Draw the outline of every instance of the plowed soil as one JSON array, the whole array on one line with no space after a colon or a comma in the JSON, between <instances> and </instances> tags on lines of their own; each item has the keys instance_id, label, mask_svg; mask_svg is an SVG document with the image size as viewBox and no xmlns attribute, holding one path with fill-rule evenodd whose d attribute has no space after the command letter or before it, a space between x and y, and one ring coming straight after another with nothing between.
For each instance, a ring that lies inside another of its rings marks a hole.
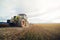
<instances>
[{"instance_id":1,"label":"plowed soil","mask_svg":"<svg viewBox=\"0 0 60 40\"><path fill-rule=\"evenodd\" d=\"M26 28L18 27L4 27L0 28L0 40L60 40L60 24L56 23L58 24L55 23L53 24L30 24L30 26Z\"/></svg>"}]
</instances>

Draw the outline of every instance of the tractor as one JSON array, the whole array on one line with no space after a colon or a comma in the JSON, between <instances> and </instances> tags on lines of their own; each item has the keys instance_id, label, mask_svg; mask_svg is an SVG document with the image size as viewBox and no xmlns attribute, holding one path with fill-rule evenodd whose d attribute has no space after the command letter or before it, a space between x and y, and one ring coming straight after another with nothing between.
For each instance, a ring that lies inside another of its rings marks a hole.
<instances>
[{"instance_id":1,"label":"tractor","mask_svg":"<svg viewBox=\"0 0 60 40\"><path fill-rule=\"evenodd\" d=\"M28 27L29 25L28 24L30 23L28 23L26 14L18 14L17 16L13 16L11 19L7 20L7 22L9 25L10 26L15 27L13 26L18 27Z\"/></svg>"}]
</instances>

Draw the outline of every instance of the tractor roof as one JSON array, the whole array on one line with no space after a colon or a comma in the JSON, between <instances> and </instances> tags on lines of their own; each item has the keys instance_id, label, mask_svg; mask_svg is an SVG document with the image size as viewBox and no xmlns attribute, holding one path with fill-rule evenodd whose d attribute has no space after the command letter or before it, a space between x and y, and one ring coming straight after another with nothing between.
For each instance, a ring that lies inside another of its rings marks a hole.
<instances>
[{"instance_id":1,"label":"tractor roof","mask_svg":"<svg viewBox=\"0 0 60 40\"><path fill-rule=\"evenodd\" d=\"M26 16L26 14L25 14L19 14L17 15Z\"/></svg>"}]
</instances>

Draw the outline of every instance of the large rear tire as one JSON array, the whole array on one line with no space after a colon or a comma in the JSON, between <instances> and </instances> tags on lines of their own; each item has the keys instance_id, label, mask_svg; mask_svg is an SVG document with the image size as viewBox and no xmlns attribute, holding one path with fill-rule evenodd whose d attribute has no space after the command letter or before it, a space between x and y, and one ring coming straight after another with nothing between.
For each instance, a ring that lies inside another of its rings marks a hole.
<instances>
[{"instance_id":1,"label":"large rear tire","mask_svg":"<svg viewBox=\"0 0 60 40\"><path fill-rule=\"evenodd\" d=\"M21 21L21 25L22 27L26 27L26 22L23 18Z\"/></svg>"}]
</instances>

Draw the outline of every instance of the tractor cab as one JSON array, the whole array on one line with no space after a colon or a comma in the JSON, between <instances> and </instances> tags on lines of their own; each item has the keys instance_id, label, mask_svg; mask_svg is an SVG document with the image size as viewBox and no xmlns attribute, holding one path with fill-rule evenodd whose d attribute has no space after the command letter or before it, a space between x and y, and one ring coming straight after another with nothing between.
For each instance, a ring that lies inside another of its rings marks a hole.
<instances>
[{"instance_id":1,"label":"tractor cab","mask_svg":"<svg viewBox=\"0 0 60 40\"><path fill-rule=\"evenodd\" d=\"M23 19L27 19L27 15L25 14L18 14L18 16L19 16Z\"/></svg>"}]
</instances>

